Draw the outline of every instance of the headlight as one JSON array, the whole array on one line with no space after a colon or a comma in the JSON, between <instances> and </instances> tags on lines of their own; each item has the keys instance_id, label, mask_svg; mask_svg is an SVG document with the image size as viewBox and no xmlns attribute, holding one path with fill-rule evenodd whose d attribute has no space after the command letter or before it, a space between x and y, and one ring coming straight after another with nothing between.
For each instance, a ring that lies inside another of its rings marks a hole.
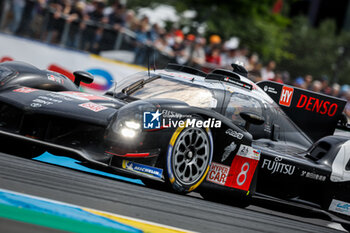
<instances>
[{"instance_id":1,"label":"headlight","mask_svg":"<svg viewBox=\"0 0 350 233\"><path fill-rule=\"evenodd\" d=\"M136 136L137 132L135 130L125 127L121 129L121 133L124 137L129 138L134 138Z\"/></svg>"},{"instance_id":2,"label":"headlight","mask_svg":"<svg viewBox=\"0 0 350 233\"><path fill-rule=\"evenodd\" d=\"M125 121L125 126L131 129L133 129L137 130L141 128L141 124L137 122L133 121Z\"/></svg>"},{"instance_id":3,"label":"headlight","mask_svg":"<svg viewBox=\"0 0 350 233\"><path fill-rule=\"evenodd\" d=\"M116 121L112 125L112 131L113 133L121 136L126 139L130 139L137 138L141 134L142 130L143 113L146 111L152 111L156 108L152 104L139 100L128 104L121 108L119 110L117 114Z\"/></svg>"},{"instance_id":4,"label":"headlight","mask_svg":"<svg viewBox=\"0 0 350 233\"><path fill-rule=\"evenodd\" d=\"M133 138L139 133L141 128L141 124L135 121L125 121L121 128L120 132L124 137L129 138Z\"/></svg>"}]
</instances>

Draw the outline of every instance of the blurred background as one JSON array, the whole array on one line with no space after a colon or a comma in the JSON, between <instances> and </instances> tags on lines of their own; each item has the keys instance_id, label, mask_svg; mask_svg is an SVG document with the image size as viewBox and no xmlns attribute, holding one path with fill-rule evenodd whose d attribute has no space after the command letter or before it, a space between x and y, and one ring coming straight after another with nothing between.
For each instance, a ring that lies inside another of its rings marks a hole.
<instances>
[{"instance_id":1,"label":"blurred background","mask_svg":"<svg viewBox=\"0 0 350 233\"><path fill-rule=\"evenodd\" d=\"M254 81L269 80L284 83L346 99L348 103L345 112L350 116L350 30L350 0L201 0L189 0L183 1L165 0L0 0L0 32L4 34L27 38L69 49L87 52L111 59L142 66L153 66L164 68L169 62L193 66L204 71L209 71L218 67L229 68L232 63L243 64L249 72L249 78Z\"/></svg>"}]
</instances>

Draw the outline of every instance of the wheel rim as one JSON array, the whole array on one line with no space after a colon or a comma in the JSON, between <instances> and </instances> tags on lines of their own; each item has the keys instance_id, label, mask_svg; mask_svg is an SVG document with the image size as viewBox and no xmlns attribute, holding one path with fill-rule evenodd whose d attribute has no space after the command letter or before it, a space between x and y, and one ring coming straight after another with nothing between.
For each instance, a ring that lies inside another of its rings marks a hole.
<instances>
[{"instance_id":1,"label":"wheel rim","mask_svg":"<svg viewBox=\"0 0 350 233\"><path fill-rule=\"evenodd\" d=\"M172 159L172 166L174 173L175 177L182 183L186 185L191 185L196 183L203 175L206 171L209 162L210 156L210 148L209 139L206 133L203 129L195 128L187 128L182 131L175 143L174 148Z\"/></svg>"}]
</instances>

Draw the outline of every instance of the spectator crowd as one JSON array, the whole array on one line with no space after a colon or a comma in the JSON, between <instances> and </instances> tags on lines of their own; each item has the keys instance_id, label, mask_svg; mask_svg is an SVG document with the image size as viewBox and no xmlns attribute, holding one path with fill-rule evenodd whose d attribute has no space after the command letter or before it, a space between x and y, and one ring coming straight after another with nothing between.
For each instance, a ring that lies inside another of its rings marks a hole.
<instances>
[{"instance_id":1,"label":"spectator crowd","mask_svg":"<svg viewBox=\"0 0 350 233\"><path fill-rule=\"evenodd\" d=\"M0 4L1 16L0 27L2 32L38 39L48 43L58 44L75 49L83 50L95 53L105 50L122 49L131 49L134 53L134 64L145 65L151 48L155 55L156 59L164 59L169 62L192 66L207 71L218 67L230 69L233 62L245 66L249 73L249 78L256 82L263 80L270 80L282 83L291 84L298 87L345 99L348 101L345 111L350 118L350 85L330 84L327 77L314 77L310 74L292 79L287 71L278 71L273 60L264 65L259 59L259 55L254 53L244 46L239 47L239 42L237 38L233 38L228 41L222 41L219 35L211 35L207 38L202 36L184 32L180 29L174 28L167 30L156 23L151 23L149 18L144 15L138 16L134 10L127 8L125 0L7 0L3 0ZM122 36L122 40L118 39Z\"/></svg>"}]
</instances>

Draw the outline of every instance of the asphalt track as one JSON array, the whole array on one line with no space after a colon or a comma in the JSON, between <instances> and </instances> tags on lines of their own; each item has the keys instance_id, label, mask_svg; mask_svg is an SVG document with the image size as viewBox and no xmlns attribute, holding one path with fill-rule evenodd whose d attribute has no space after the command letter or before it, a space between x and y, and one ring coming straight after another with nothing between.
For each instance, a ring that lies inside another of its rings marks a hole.
<instances>
[{"instance_id":1,"label":"asphalt track","mask_svg":"<svg viewBox=\"0 0 350 233\"><path fill-rule=\"evenodd\" d=\"M60 201L140 219L198 232L290 232L342 232L329 227L334 224L328 221L315 218L307 218L303 215L293 215L257 206L252 206L247 209L243 209L203 200L198 194L194 193L185 196L147 188L142 185L120 181L53 165L0 153L0 188ZM20 223L10 220L0 219L0 232L9 228L9 232L23 232L16 229L25 229L29 232L56 232L47 229Z\"/></svg>"}]
</instances>

